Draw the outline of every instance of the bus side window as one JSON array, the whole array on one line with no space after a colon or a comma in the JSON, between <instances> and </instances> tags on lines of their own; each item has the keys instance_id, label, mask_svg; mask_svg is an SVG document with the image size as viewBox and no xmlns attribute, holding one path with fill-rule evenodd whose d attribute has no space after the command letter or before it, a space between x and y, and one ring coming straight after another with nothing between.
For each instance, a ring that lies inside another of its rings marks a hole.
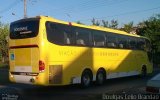
<instances>
[{"instance_id":1,"label":"bus side window","mask_svg":"<svg viewBox=\"0 0 160 100\"><path fill-rule=\"evenodd\" d=\"M71 44L70 38L67 37L65 43L67 44Z\"/></svg>"},{"instance_id":2,"label":"bus side window","mask_svg":"<svg viewBox=\"0 0 160 100\"><path fill-rule=\"evenodd\" d=\"M65 44L70 45L75 45L75 34L73 33L73 29L68 27L68 29L67 27L64 31L64 36L65 36L64 40Z\"/></svg>"},{"instance_id":3,"label":"bus side window","mask_svg":"<svg viewBox=\"0 0 160 100\"><path fill-rule=\"evenodd\" d=\"M122 49L123 48L125 48L125 42L124 38L121 38L120 36L118 43L118 47Z\"/></svg>"},{"instance_id":4,"label":"bus side window","mask_svg":"<svg viewBox=\"0 0 160 100\"><path fill-rule=\"evenodd\" d=\"M140 39L136 42L138 42L137 45L138 43L137 48L140 50L144 50L145 48L145 43L144 39Z\"/></svg>"},{"instance_id":5,"label":"bus side window","mask_svg":"<svg viewBox=\"0 0 160 100\"><path fill-rule=\"evenodd\" d=\"M94 33L93 31L93 40L94 44L93 42L94 46L99 47L104 47L105 45L105 35L103 33L99 33L95 31Z\"/></svg>"},{"instance_id":6,"label":"bus side window","mask_svg":"<svg viewBox=\"0 0 160 100\"><path fill-rule=\"evenodd\" d=\"M117 40L115 35L111 34L110 34L108 35L107 36L107 42L106 40L107 44L106 42L107 47L115 48L118 47L117 44Z\"/></svg>"},{"instance_id":7,"label":"bus side window","mask_svg":"<svg viewBox=\"0 0 160 100\"><path fill-rule=\"evenodd\" d=\"M56 24L51 22L47 22L46 24L47 32L47 37L48 41L49 41L56 44L62 44L63 46L64 42L64 38L63 29L62 29L60 24Z\"/></svg>"},{"instance_id":8,"label":"bus side window","mask_svg":"<svg viewBox=\"0 0 160 100\"><path fill-rule=\"evenodd\" d=\"M90 35L90 32L84 29L77 29L76 32L76 43L77 45L88 46L90 45L90 37L89 39Z\"/></svg>"},{"instance_id":9,"label":"bus side window","mask_svg":"<svg viewBox=\"0 0 160 100\"><path fill-rule=\"evenodd\" d=\"M133 36L132 39L131 37L129 41L130 49L136 49L136 43L137 45L136 40Z\"/></svg>"},{"instance_id":10,"label":"bus side window","mask_svg":"<svg viewBox=\"0 0 160 100\"><path fill-rule=\"evenodd\" d=\"M122 44L124 49L129 49L129 47L128 36L121 36L119 39L119 48L122 48Z\"/></svg>"}]
</instances>

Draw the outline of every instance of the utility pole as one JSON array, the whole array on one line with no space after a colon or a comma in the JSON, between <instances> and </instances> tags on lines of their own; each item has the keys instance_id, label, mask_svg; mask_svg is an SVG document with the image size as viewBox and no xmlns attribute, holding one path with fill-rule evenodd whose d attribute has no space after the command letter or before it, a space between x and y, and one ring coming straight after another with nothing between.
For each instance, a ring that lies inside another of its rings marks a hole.
<instances>
[{"instance_id":1,"label":"utility pole","mask_svg":"<svg viewBox=\"0 0 160 100\"><path fill-rule=\"evenodd\" d=\"M24 18L27 18L27 0L24 0Z\"/></svg>"}]
</instances>

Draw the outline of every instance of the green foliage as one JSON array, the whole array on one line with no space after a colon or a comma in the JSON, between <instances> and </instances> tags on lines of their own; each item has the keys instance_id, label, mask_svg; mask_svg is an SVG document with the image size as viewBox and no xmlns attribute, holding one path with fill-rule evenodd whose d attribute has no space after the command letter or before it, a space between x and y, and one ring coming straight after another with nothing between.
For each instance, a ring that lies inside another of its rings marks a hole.
<instances>
[{"instance_id":1,"label":"green foliage","mask_svg":"<svg viewBox=\"0 0 160 100\"><path fill-rule=\"evenodd\" d=\"M102 26L105 27L109 27L109 22L104 20L102 20Z\"/></svg>"},{"instance_id":2,"label":"green foliage","mask_svg":"<svg viewBox=\"0 0 160 100\"><path fill-rule=\"evenodd\" d=\"M78 24L80 24L85 25L79 21L75 22Z\"/></svg>"},{"instance_id":3,"label":"green foliage","mask_svg":"<svg viewBox=\"0 0 160 100\"><path fill-rule=\"evenodd\" d=\"M0 21L0 48L1 58L2 62L6 61L8 56L8 41L9 29L9 25L7 24L2 24Z\"/></svg>"},{"instance_id":4,"label":"green foliage","mask_svg":"<svg viewBox=\"0 0 160 100\"><path fill-rule=\"evenodd\" d=\"M133 29L133 21L131 22L127 23L129 24L124 24L123 28L122 29L122 30L128 32L126 33L130 33Z\"/></svg>"},{"instance_id":5,"label":"green foliage","mask_svg":"<svg viewBox=\"0 0 160 100\"><path fill-rule=\"evenodd\" d=\"M151 41L152 45L152 50L154 54L154 63L160 63L159 61L160 59L160 54L159 56L160 52L160 14L153 16L149 18L149 19L139 23L138 26L137 34L148 37Z\"/></svg>"},{"instance_id":6,"label":"green foliage","mask_svg":"<svg viewBox=\"0 0 160 100\"><path fill-rule=\"evenodd\" d=\"M92 24L92 25L99 26L100 26L100 21L99 21L94 18L91 20Z\"/></svg>"},{"instance_id":7,"label":"green foliage","mask_svg":"<svg viewBox=\"0 0 160 100\"><path fill-rule=\"evenodd\" d=\"M113 20L115 19L111 20L111 23L109 24L109 28L117 29L118 27L118 20Z\"/></svg>"},{"instance_id":8,"label":"green foliage","mask_svg":"<svg viewBox=\"0 0 160 100\"><path fill-rule=\"evenodd\" d=\"M101 26L109 28L117 29L118 27L118 21L113 19L113 21L112 19L110 23L107 21L103 20L99 21L101 20L97 20L94 18L91 20L92 24L92 25L99 26Z\"/></svg>"},{"instance_id":9,"label":"green foliage","mask_svg":"<svg viewBox=\"0 0 160 100\"><path fill-rule=\"evenodd\" d=\"M160 44L160 13L159 15L153 16L149 18L149 19L145 21L140 23L139 26L139 27L137 31L138 34L144 36L148 37L149 39L150 37L151 42L155 45Z\"/></svg>"}]
</instances>

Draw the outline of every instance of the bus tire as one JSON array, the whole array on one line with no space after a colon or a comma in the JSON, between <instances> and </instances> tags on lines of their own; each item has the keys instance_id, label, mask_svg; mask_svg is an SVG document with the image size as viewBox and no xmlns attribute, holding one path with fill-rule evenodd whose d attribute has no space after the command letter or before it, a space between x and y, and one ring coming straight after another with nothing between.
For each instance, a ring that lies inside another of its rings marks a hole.
<instances>
[{"instance_id":1,"label":"bus tire","mask_svg":"<svg viewBox=\"0 0 160 100\"><path fill-rule=\"evenodd\" d=\"M99 70L98 71L96 77L96 83L97 85L101 85L104 84L104 83L106 79L106 75L105 70L101 69Z\"/></svg>"},{"instance_id":2,"label":"bus tire","mask_svg":"<svg viewBox=\"0 0 160 100\"><path fill-rule=\"evenodd\" d=\"M147 67L144 65L143 64L141 71L141 77L146 77L147 75Z\"/></svg>"},{"instance_id":3,"label":"bus tire","mask_svg":"<svg viewBox=\"0 0 160 100\"><path fill-rule=\"evenodd\" d=\"M84 88L86 88L90 86L92 82L93 76L91 71L89 70L84 70L81 77L81 86Z\"/></svg>"}]
</instances>

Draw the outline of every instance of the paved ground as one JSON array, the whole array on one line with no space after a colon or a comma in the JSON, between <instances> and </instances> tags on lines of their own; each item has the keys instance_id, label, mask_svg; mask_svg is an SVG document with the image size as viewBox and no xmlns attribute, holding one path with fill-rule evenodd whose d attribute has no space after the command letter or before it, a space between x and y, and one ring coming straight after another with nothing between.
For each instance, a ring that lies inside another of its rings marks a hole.
<instances>
[{"instance_id":1,"label":"paved ground","mask_svg":"<svg viewBox=\"0 0 160 100\"><path fill-rule=\"evenodd\" d=\"M109 97L114 97L113 93L114 94L117 96L122 97L126 96L126 94L129 95L130 98L127 99L135 99L134 97L138 96L138 94L146 94L145 90L145 86L148 79L149 79L159 72L160 72L160 68L156 68L153 74L148 76L144 78L142 78L138 76L124 78L114 79L107 80L105 84L102 86L97 86L94 84L90 87L86 89L82 89L79 85L75 85L56 87L51 86L47 87L33 86L30 85L18 84L9 83L8 78L8 70L6 69L1 69L0 72L0 99L6 100L5 97L8 98L17 98L27 100L31 99L34 100L58 100L89 100L87 99L96 100L109 99ZM114 99L116 98L110 98L110 100ZM132 95L135 94L137 95Z\"/></svg>"}]
</instances>

